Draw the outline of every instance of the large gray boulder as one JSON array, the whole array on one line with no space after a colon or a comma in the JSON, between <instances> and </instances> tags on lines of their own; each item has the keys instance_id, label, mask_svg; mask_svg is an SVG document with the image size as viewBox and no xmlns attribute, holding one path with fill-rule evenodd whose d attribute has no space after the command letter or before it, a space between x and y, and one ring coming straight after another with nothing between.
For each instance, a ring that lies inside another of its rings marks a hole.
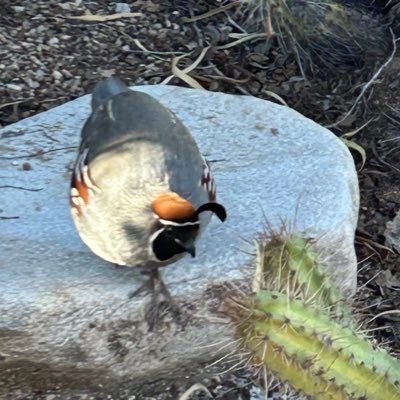
<instances>
[{"instance_id":1,"label":"large gray boulder","mask_svg":"<svg viewBox=\"0 0 400 400\"><path fill-rule=\"evenodd\" d=\"M126 384L134 388L158 378L196 374L199 365L230 350L220 344L232 339L232 327L212 312L219 301L215 284L243 279L252 263L253 241L268 223L279 230L283 220L289 228L315 238L336 280L347 294L354 293L356 286L356 260L353 243L358 211L358 182L352 158L346 146L327 130L289 108L251 97L230 95L168 86L142 86L135 89L152 94L177 114L190 129L204 154L211 160L218 188L219 201L227 207L228 219L224 224L213 221L199 243L196 259L186 258L163 270L164 278L172 292L191 317L184 331L167 320L161 330L149 334L143 319L145 298L127 299L128 293L144 282L138 271L115 267L93 255L80 240L71 221L69 210L69 176L79 140L80 130L90 111L90 97L86 96L0 130L0 395L7 396L17 391L56 389L64 393L101 391L115 393Z\"/></svg>"}]
</instances>

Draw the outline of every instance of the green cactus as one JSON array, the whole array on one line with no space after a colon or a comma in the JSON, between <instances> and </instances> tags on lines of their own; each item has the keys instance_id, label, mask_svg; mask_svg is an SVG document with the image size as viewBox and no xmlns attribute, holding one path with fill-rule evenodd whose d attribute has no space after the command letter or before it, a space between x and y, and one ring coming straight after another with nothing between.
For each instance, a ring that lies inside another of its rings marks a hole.
<instances>
[{"instance_id":1,"label":"green cactus","mask_svg":"<svg viewBox=\"0 0 400 400\"><path fill-rule=\"evenodd\" d=\"M251 353L251 362L258 365L262 364L280 380L289 382L293 388L313 398L321 400L400 400L400 361L392 357L384 349L376 348L360 333L354 329L356 317L352 316L350 307L346 305L339 291L330 280L324 267L319 261L309 242L297 236L285 237L274 235L270 241L259 242L256 276L253 288L256 294L247 298L243 297L229 301L229 313L237 322L237 332L245 349Z\"/></svg>"},{"instance_id":2,"label":"green cactus","mask_svg":"<svg viewBox=\"0 0 400 400\"><path fill-rule=\"evenodd\" d=\"M325 309L334 318L340 319L347 326L352 326L354 322L350 307L339 290L331 281L327 269L314 250L311 242L297 235L289 236L274 234L267 240L260 240L258 243L256 269L252 287L253 292L257 293L261 288L287 294L292 297L299 298Z\"/></svg>"}]
</instances>

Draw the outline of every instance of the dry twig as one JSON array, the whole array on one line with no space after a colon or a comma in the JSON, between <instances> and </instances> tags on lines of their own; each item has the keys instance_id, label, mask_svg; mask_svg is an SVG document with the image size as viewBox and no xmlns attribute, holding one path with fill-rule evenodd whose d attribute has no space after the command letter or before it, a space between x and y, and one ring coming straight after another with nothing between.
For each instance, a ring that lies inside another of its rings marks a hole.
<instances>
[{"instance_id":1,"label":"dry twig","mask_svg":"<svg viewBox=\"0 0 400 400\"><path fill-rule=\"evenodd\" d=\"M351 115L357 106L360 100L362 99L366 92L370 87L377 79L384 69L390 64L394 57L396 53L397 49L397 42L399 39L395 37L392 29L389 29L392 37L392 42L393 48L391 53L388 59L381 66L375 73L370 80L366 83L350 109L341 119L333 124L326 126L326 128L330 128L338 126L341 123Z\"/></svg>"}]
</instances>

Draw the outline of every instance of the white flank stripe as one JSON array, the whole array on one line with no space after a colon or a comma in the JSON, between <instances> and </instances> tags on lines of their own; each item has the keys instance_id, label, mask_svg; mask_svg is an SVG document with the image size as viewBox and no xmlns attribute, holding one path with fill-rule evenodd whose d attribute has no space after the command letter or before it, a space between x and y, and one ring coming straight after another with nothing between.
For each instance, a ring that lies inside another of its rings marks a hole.
<instances>
[{"instance_id":1,"label":"white flank stripe","mask_svg":"<svg viewBox=\"0 0 400 400\"><path fill-rule=\"evenodd\" d=\"M79 212L75 207L71 207L71 211L73 215L73 216L78 217L79 217Z\"/></svg>"},{"instance_id":2,"label":"white flank stripe","mask_svg":"<svg viewBox=\"0 0 400 400\"><path fill-rule=\"evenodd\" d=\"M88 172L88 168L85 164L82 169L83 182L88 188L93 189L94 189L94 186L91 180L90 179Z\"/></svg>"},{"instance_id":3,"label":"white flank stripe","mask_svg":"<svg viewBox=\"0 0 400 400\"><path fill-rule=\"evenodd\" d=\"M76 205L76 206L80 206L80 202L79 201L80 197L72 197L71 199L72 203Z\"/></svg>"},{"instance_id":4,"label":"white flank stripe","mask_svg":"<svg viewBox=\"0 0 400 400\"><path fill-rule=\"evenodd\" d=\"M112 110L112 100L109 100L107 103L107 112L109 116L112 121L115 121L115 117Z\"/></svg>"}]
</instances>

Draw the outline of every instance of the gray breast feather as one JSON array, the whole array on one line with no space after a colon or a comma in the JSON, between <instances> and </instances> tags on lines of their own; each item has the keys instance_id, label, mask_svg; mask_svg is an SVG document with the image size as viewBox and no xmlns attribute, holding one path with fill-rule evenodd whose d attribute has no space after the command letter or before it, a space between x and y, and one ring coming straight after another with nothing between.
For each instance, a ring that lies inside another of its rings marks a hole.
<instances>
[{"instance_id":1,"label":"gray breast feather","mask_svg":"<svg viewBox=\"0 0 400 400\"><path fill-rule=\"evenodd\" d=\"M204 201L208 200L199 185L203 169L203 161L198 148L192 136L180 120L168 109L148 94L116 87L117 94L107 97L106 101L102 103L98 94L96 104L101 103L93 111L82 131L83 146L90 149L86 160L89 164L100 156L110 152L117 155L128 150L134 155L136 150L140 165L135 164L135 168L147 168L151 164L154 170L163 169L168 176L171 190L190 200ZM161 161L164 165L157 166Z\"/></svg>"}]
</instances>

